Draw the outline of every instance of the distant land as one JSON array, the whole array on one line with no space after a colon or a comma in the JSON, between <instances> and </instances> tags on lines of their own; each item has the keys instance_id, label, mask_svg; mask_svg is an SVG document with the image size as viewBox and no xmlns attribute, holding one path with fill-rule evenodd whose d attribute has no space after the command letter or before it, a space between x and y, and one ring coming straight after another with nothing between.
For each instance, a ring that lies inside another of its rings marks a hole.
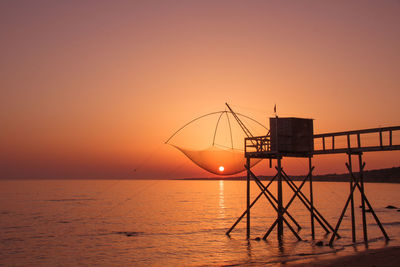
<instances>
[{"instance_id":1,"label":"distant land","mask_svg":"<svg viewBox=\"0 0 400 267\"><path fill-rule=\"evenodd\" d=\"M400 183L400 167L394 167L390 168L380 169L364 171L364 182L373 183ZM339 174L333 173L335 174L313 175L313 181L318 181L325 182L323 181L332 182L349 182L351 176L347 173ZM180 180L247 180L246 176L242 176L238 177L230 177L222 178L218 177L206 178L191 178L177 179ZM294 176L287 174L295 181L303 181L305 175L298 175ZM256 176L262 180L271 180L273 176ZM358 178L358 172L354 172L355 177Z\"/></svg>"},{"instance_id":2,"label":"distant land","mask_svg":"<svg viewBox=\"0 0 400 267\"><path fill-rule=\"evenodd\" d=\"M137 178L129 177L121 178L116 176L109 178L98 178L72 177L66 178L46 178L48 177L40 178L0 178L0 180L183 180L181 181L190 180L205 180L203 181L212 180L246 180L246 176L222 176L218 177L198 178ZM380 169L364 171L364 181L374 183L400 183L400 167L394 167L390 168ZM349 182L350 177L348 173L338 174L335 173L331 174L313 175L313 181L345 182ZM292 175L288 174L294 181L303 181L305 175ZM257 175L262 180L270 181L273 176ZM353 173L358 177L358 171Z\"/></svg>"}]
</instances>

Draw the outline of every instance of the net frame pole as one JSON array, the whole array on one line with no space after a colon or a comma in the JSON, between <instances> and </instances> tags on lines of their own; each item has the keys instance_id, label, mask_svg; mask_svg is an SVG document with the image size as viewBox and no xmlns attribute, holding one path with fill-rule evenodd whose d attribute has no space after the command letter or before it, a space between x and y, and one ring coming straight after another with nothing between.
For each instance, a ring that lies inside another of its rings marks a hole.
<instances>
[{"instance_id":1,"label":"net frame pole","mask_svg":"<svg viewBox=\"0 0 400 267\"><path fill-rule=\"evenodd\" d=\"M252 133L249 130L245 125L240 119L237 115L231 108L228 104L229 103L225 103L228 108L233 116L236 120L244 132L247 136L248 137L253 137Z\"/></svg>"},{"instance_id":2,"label":"net frame pole","mask_svg":"<svg viewBox=\"0 0 400 267\"><path fill-rule=\"evenodd\" d=\"M218 118L214 132L212 145L214 146L217 132L219 124L220 121L222 116L223 116L224 112L221 112L221 113Z\"/></svg>"},{"instance_id":3,"label":"net frame pole","mask_svg":"<svg viewBox=\"0 0 400 267\"><path fill-rule=\"evenodd\" d=\"M226 115L229 127L230 132L231 144L231 148L234 149L233 139L232 130L231 124L230 121L228 114L228 112L225 113Z\"/></svg>"}]
</instances>

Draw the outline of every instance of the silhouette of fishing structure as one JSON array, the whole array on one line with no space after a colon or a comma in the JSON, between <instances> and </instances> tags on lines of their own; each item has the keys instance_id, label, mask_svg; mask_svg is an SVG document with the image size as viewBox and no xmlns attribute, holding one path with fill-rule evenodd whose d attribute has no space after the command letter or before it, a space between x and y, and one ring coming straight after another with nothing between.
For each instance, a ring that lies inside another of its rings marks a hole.
<instances>
[{"instance_id":1,"label":"silhouette of fishing structure","mask_svg":"<svg viewBox=\"0 0 400 267\"><path fill-rule=\"evenodd\" d=\"M352 242L356 244L356 230L354 204L354 195L357 188L361 197L361 207L363 230L363 241L368 247L368 241L366 213L371 213L385 240L390 240L388 236L365 193L363 175L365 164L362 158L364 152L400 150L400 144L393 144L393 131L400 131L400 126L367 129L319 134L313 134L313 120L298 118L276 118L270 118L270 138L262 136L246 138L245 143L245 151L247 175L247 187L246 210L226 233L228 236L243 217L247 216L246 236L250 239L250 210L260 196L264 195L277 212L277 218L264 235L263 239L267 238L277 225L278 240L282 240L284 223L298 240L302 240L289 221L293 222L300 231L301 227L290 214L288 210L294 199L298 198L310 212L311 234L313 241L315 237L315 221L328 233L332 233L328 245L333 246L334 241L341 236L338 232L344 216L349 206L351 210ZM332 227L315 206L313 198L312 175L313 170L312 161L312 156L324 154L347 154L348 161L346 165L350 178L350 192L335 227ZM281 160L286 157L308 158L308 173L300 185L296 185L283 169ZM265 186L251 170L251 159L269 159L271 164L272 160L276 160L276 167L277 172L273 179ZM250 179L255 181L262 193L250 204ZM283 202L282 185L285 181L294 193L284 207ZM375 134L376 144L364 145L361 141L363 136L369 134ZM358 156L358 177L353 172L352 156ZM339 137L346 137L347 143L346 147L339 147L334 143ZM277 180L277 198L268 189L273 180ZM309 198L301 190L307 180L309 181ZM314 144L322 140L322 147L314 150ZM385 132L388 136L386 145L383 138ZM352 137L356 137L357 144L351 142ZM328 138L331 144L328 148L327 143Z\"/></svg>"},{"instance_id":2,"label":"silhouette of fishing structure","mask_svg":"<svg viewBox=\"0 0 400 267\"><path fill-rule=\"evenodd\" d=\"M363 231L363 242L368 246L367 220L366 213L370 213L386 241L388 241L389 237L365 193L363 174L365 164L362 157L364 153L368 152L400 150L400 144L393 144L393 132L400 131L400 126L375 128L319 134L313 134L313 119L308 119L291 117L285 118L276 116L276 106L274 107L275 117L270 118L270 130L264 135L254 136L239 117L244 115L236 114L226 102L229 111L222 111L220 117L224 114L231 114L244 132L244 150L242 154L244 162L243 169L239 168L231 172L222 173L218 167L219 163L212 166L201 162L193 153L177 147L182 152L199 166L206 170L216 174L233 174L245 170L247 174L246 195L246 209L225 234L229 236L240 221L246 216L246 237L250 240L250 228L251 216L250 210L263 195L276 212L276 218L263 236L264 240L268 238L272 231L277 227L277 238L281 243L285 225L298 240L302 240L298 232L302 228L288 210L295 199L299 199L310 213L311 237L315 240L315 221L328 233L332 233L328 245L333 246L335 239L340 238L339 231L344 215L349 207L351 214L352 242L356 244L356 231L354 201L354 196L357 190L361 198L361 208ZM313 196L313 172L312 159L314 155L325 155L328 154L347 154L346 166L350 177L350 188L348 196L335 227L330 224L316 207ZM299 185L295 184L291 178L285 171L281 163L284 157L308 158L308 173ZM275 160L276 175L265 185L253 172L251 168L263 159L268 159L270 167ZM282 186L285 182L294 193L284 206ZM254 200L250 201L250 181L254 181L261 192ZM365 144L361 142L363 137L372 134L376 137L376 144ZM358 176L353 171L353 164L352 157L358 157ZM275 180L277 184L277 191L275 195L268 188ZM345 146L338 146L335 142L342 138L346 138L347 142ZM302 190L308 180L309 196L305 195ZM171 136L166 143L177 133L191 123L190 121ZM318 142L323 144L317 149L313 148ZM209 149L207 153L214 153L213 149ZM356 137L356 143L350 141ZM387 135L386 142L382 136ZM200 119L207 114L192 121ZM320 241L315 244L322 245Z\"/></svg>"}]
</instances>

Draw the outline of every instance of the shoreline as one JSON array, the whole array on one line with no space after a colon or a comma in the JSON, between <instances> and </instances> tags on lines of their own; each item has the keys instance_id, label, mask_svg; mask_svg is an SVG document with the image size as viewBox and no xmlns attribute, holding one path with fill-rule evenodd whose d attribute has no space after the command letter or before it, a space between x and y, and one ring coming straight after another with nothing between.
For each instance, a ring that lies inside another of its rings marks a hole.
<instances>
[{"instance_id":1,"label":"shoreline","mask_svg":"<svg viewBox=\"0 0 400 267\"><path fill-rule=\"evenodd\" d=\"M400 266L400 246L389 246L383 248L373 249L369 249L358 252L354 254L349 255L337 256L334 257L330 256L327 258L323 257L319 257L308 260L297 262L288 263L288 265L295 267L299 266L303 266L326 267L336 266L347 267L370 267L374 266L377 267L381 266L394 267Z\"/></svg>"}]
</instances>

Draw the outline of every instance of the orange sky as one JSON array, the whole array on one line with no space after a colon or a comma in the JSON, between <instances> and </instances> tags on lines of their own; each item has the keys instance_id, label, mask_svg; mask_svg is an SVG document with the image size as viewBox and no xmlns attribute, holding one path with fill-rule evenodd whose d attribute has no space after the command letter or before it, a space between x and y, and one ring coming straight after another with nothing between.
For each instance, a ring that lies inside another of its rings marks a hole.
<instances>
[{"instance_id":1,"label":"orange sky","mask_svg":"<svg viewBox=\"0 0 400 267\"><path fill-rule=\"evenodd\" d=\"M194 117L210 112L224 109L224 102L231 103L237 112L247 114L264 123L273 111L273 105L277 103L279 115L314 118L315 133L376 127L400 125L399 101L400 97L400 2L394 1L100 1L1 1L0 6L0 34L1 38L0 63L0 178L117 178L136 177L169 178L173 177L212 176L198 168L177 151L163 143L175 130ZM400 166L399 152L367 154L367 168ZM316 173L343 172L345 156L317 158ZM294 160L287 168L297 174L302 167L302 160ZM264 168L260 172L269 174L273 172ZM129 173L135 167L137 172Z\"/></svg>"}]
</instances>

